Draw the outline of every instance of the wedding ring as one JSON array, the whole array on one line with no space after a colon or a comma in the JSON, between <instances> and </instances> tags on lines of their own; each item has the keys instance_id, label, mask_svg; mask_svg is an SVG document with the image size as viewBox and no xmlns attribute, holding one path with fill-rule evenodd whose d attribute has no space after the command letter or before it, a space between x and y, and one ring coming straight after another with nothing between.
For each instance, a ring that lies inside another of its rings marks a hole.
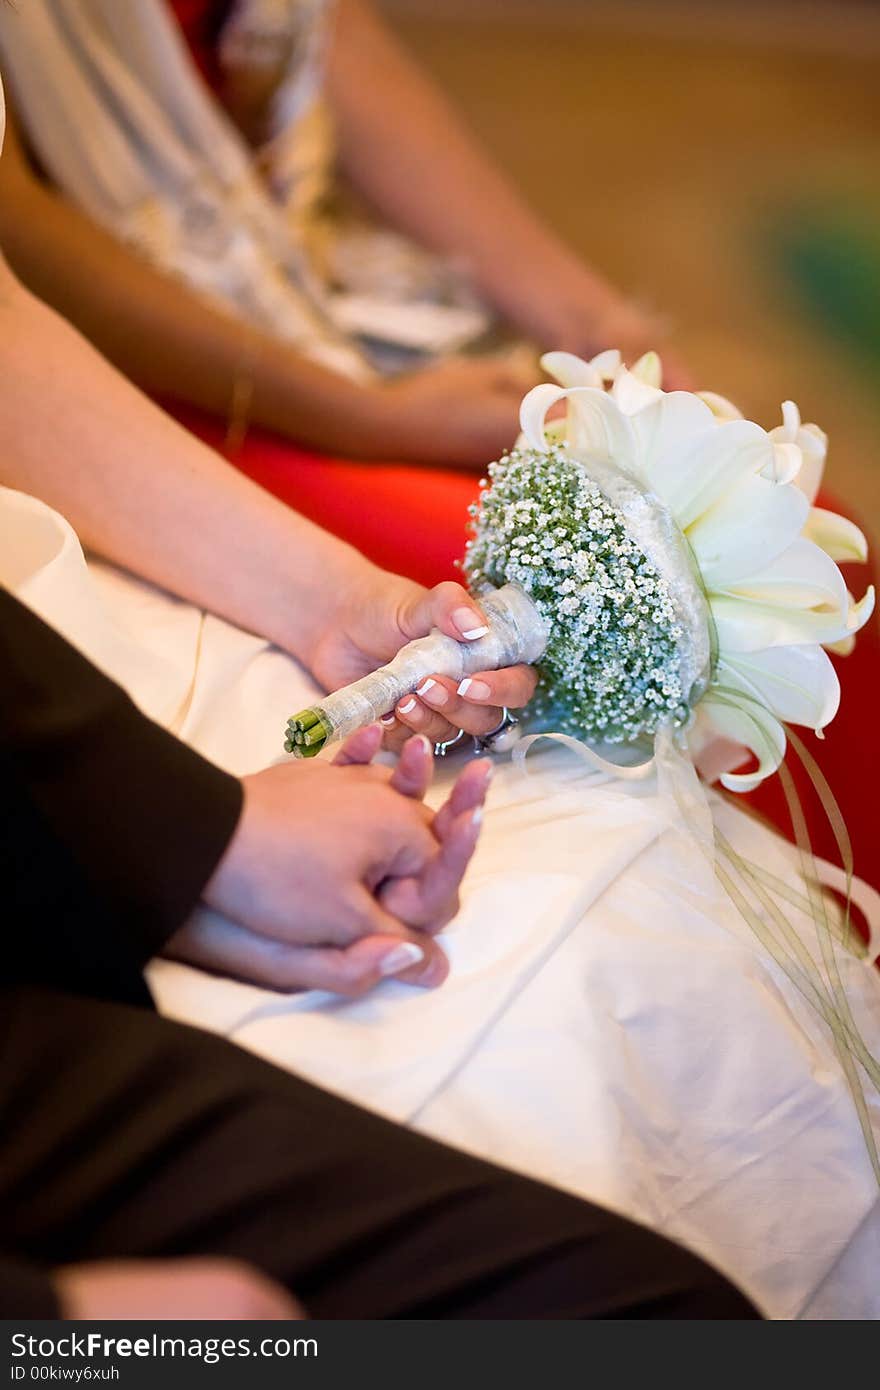
<instances>
[{"instance_id":1,"label":"wedding ring","mask_svg":"<svg viewBox=\"0 0 880 1390\"><path fill-rule=\"evenodd\" d=\"M506 705L502 710L502 718L498 725L486 734L475 738L475 752L506 752L521 738L520 722L517 718L511 715Z\"/></svg>"},{"instance_id":2,"label":"wedding ring","mask_svg":"<svg viewBox=\"0 0 880 1390\"><path fill-rule=\"evenodd\" d=\"M461 742L466 736L464 729L460 729L454 737L444 742L438 742L434 744L434 756L438 758L445 757L448 751Z\"/></svg>"}]
</instances>

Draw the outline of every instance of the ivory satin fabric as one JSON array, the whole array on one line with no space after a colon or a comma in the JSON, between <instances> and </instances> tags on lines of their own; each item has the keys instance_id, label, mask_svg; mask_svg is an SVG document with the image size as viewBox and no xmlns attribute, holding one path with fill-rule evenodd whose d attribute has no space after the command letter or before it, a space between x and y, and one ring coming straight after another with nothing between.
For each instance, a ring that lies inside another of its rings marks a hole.
<instances>
[{"instance_id":1,"label":"ivory satin fabric","mask_svg":"<svg viewBox=\"0 0 880 1390\"><path fill-rule=\"evenodd\" d=\"M681 1240L721 1267L772 1317L880 1318L880 1198L845 1082L827 1032L727 902L655 785L603 782L566 749L536 750L527 775L505 764L496 773L480 847L465 884L462 910L443 938L454 968L444 988L428 994L392 981L354 1003L315 993L287 997L155 961L148 975L162 1012L219 1032L258 1054L408 1125L616 1208ZM316 694L314 684L296 663L264 642L101 563L88 564L68 523L34 499L0 489L0 579L130 691L143 710L228 770L241 775L276 760L285 717ZM793 855L783 842L727 804L713 798L713 813L738 851L794 883ZM847 988L870 1050L880 1053L880 975L855 959L847 963ZM880 1103L868 1092L872 1122L880 1140Z\"/></svg>"}]
</instances>

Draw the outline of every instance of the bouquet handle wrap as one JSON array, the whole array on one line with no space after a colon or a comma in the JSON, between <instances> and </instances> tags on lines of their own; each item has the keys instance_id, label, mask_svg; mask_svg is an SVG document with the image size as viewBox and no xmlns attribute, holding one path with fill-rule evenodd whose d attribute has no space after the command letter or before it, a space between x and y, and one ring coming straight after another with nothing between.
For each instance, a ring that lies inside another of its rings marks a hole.
<instances>
[{"instance_id":1,"label":"bouquet handle wrap","mask_svg":"<svg viewBox=\"0 0 880 1390\"><path fill-rule=\"evenodd\" d=\"M479 597L490 631L472 642L460 642L435 629L427 636L408 643L386 666L327 696L289 721L285 748L299 756L313 756L326 744L346 737L392 710L402 697L415 690L427 676L436 673L458 680L475 671L490 670L524 662L530 664L538 661L545 650L549 629L532 600L517 586L508 584Z\"/></svg>"}]
</instances>

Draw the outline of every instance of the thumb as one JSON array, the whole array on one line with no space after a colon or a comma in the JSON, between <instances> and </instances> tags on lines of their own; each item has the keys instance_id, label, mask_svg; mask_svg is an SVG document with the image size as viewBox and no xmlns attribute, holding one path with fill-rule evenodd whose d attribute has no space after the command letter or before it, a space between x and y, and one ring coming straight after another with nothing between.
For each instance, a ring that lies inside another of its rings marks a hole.
<instances>
[{"instance_id":1,"label":"thumb","mask_svg":"<svg viewBox=\"0 0 880 1390\"><path fill-rule=\"evenodd\" d=\"M412 597L402 610L399 621L402 630L408 639L426 636L434 627L459 641L473 641L486 635L489 630L485 616L478 605L463 586L450 580Z\"/></svg>"}]
</instances>

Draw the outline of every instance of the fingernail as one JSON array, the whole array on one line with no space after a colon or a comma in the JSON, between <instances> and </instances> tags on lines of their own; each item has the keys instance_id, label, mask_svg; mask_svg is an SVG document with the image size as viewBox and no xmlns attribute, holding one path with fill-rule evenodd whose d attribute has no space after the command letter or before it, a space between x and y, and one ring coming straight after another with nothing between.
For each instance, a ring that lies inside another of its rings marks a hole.
<instances>
[{"instance_id":1,"label":"fingernail","mask_svg":"<svg viewBox=\"0 0 880 1390\"><path fill-rule=\"evenodd\" d=\"M426 754L433 757L433 745L426 735L423 734L417 735L409 741L421 746Z\"/></svg>"},{"instance_id":2,"label":"fingernail","mask_svg":"<svg viewBox=\"0 0 880 1390\"><path fill-rule=\"evenodd\" d=\"M389 714L381 717L379 721L382 726L389 728L393 726L396 722L396 716L393 714Z\"/></svg>"},{"instance_id":3,"label":"fingernail","mask_svg":"<svg viewBox=\"0 0 880 1390\"><path fill-rule=\"evenodd\" d=\"M409 714L417 707L417 701L413 698L411 698L397 707L400 714Z\"/></svg>"},{"instance_id":4,"label":"fingernail","mask_svg":"<svg viewBox=\"0 0 880 1390\"><path fill-rule=\"evenodd\" d=\"M461 696L467 696L473 700L484 700L489 698L491 694L490 686L485 682L473 679L468 677L463 679L457 687L457 693Z\"/></svg>"},{"instance_id":5,"label":"fingernail","mask_svg":"<svg viewBox=\"0 0 880 1390\"><path fill-rule=\"evenodd\" d=\"M379 974L384 977L394 975L419 963L424 959L424 950L414 943L404 942L394 948L379 961Z\"/></svg>"},{"instance_id":6,"label":"fingernail","mask_svg":"<svg viewBox=\"0 0 880 1390\"><path fill-rule=\"evenodd\" d=\"M479 615L474 609L461 607L452 613L452 620L461 635L465 640L472 641L484 636L489 632L489 627L483 623Z\"/></svg>"},{"instance_id":7,"label":"fingernail","mask_svg":"<svg viewBox=\"0 0 880 1390\"><path fill-rule=\"evenodd\" d=\"M426 680L416 693L423 698L427 704L435 708L440 707L449 701L449 693L444 686L433 680Z\"/></svg>"}]
</instances>

